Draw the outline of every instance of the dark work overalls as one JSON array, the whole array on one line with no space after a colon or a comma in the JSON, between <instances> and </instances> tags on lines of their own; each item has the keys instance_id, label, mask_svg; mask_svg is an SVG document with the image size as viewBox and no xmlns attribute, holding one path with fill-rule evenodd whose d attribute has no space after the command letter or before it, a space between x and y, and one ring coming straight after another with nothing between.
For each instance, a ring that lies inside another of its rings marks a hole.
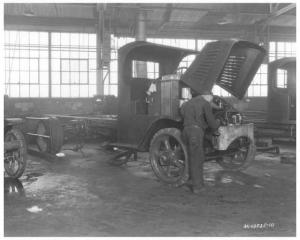
<instances>
[{"instance_id":1,"label":"dark work overalls","mask_svg":"<svg viewBox=\"0 0 300 240\"><path fill-rule=\"evenodd\" d=\"M183 139L188 147L189 158L190 168L190 174L193 186L193 188L200 188L204 186L203 171L203 165L205 158L203 143L205 130L209 127L215 131L219 126L219 124L214 117L210 104L201 96L197 96L186 102L182 105L181 109L181 113L183 117L184 121Z\"/></svg>"}]
</instances>

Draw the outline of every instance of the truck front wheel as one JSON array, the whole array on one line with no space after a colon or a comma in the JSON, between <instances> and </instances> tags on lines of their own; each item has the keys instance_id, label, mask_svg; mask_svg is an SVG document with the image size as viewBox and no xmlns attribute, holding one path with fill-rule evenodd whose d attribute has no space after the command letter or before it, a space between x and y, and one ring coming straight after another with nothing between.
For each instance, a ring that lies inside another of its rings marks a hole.
<instances>
[{"instance_id":1,"label":"truck front wheel","mask_svg":"<svg viewBox=\"0 0 300 240\"><path fill-rule=\"evenodd\" d=\"M222 168L226 170L233 171L239 171L244 170L251 164L255 157L256 149L254 142L254 141L246 137L239 137L230 144L227 151L225 152L223 156L218 159L217 161Z\"/></svg>"},{"instance_id":2,"label":"truck front wheel","mask_svg":"<svg viewBox=\"0 0 300 240\"><path fill-rule=\"evenodd\" d=\"M188 180L189 176L188 151L186 147L182 140L180 130L176 128L165 128L158 131L153 137L150 144L150 162L153 170L155 174L161 181L174 186L179 186L183 184Z\"/></svg>"}]
</instances>

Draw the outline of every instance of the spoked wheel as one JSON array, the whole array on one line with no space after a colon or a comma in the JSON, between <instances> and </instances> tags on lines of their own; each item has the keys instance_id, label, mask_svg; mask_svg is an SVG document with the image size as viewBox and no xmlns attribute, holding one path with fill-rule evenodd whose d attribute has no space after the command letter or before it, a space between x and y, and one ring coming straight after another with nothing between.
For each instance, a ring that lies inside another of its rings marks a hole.
<instances>
[{"instance_id":1,"label":"spoked wheel","mask_svg":"<svg viewBox=\"0 0 300 240\"><path fill-rule=\"evenodd\" d=\"M12 128L12 129L8 131L5 135L4 140L6 142L11 142L18 141L19 145L20 146L16 149L12 150L4 151L4 165L5 171L9 177L14 178L19 178L23 173L26 167L27 153L27 149L25 140L24 136L20 130L16 128Z\"/></svg>"},{"instance_id":2,"label":"spoked wheel","mask_svg":"<svg viewBox=\"0 0 300 240\"><path fill-rule=\"evenodd\" d=\"M59 120L55 118L51 118L46 121L43 120L38 122L36 132L38 135L42 135L36 138L36 143L40 151L44 153L49 153L54 154L58 153L61 149L63 145L64 135L64 130Z\"/></svg>"},{"instance_id":3,"label":"spoked wheel","mask_svg":"<svg viewBox=\"0 0 300 240\"><path fill-rule=\"evenodd\" d=\"M50 139L42 137L37 137L36 142L38 147L41 152L46 152L48 151L48 147ZM39 121L37 127L36 133L40 135L45 135L49 134L49 133L47 129L46 125L44 121Z\"/></svg>"},{"instance_id":4,"label":"spoked wheel","mask_svg":"<svg viewBox=\"0 0 300 240\"><path fill-rule=\"evenodd\" d=\"M226 170L234 171L238 171L246 169L251 163L254 160L256 151L254 141L246 137L241 137L239 138L238 138L229 145L228 149L228 153L226 153L223 157L218 159L218 162L221 167Z\"/></svg>"},{"instance_id":5,"label":"spoked wheel","mask_svg":"<svg viewBox=\"0 0 300 240\"><path fill-rule=\"evenodd\" d=\"M189 176L188 155L186 147L183 142L181 138L181 133L179 129L173 128L166 128L160 130L156 133L152 139L150 146L150 162L153 170L156 175L160 180L164 182L175 186L179 186L183 184L188 180Z\"/></svg>"},{"instance_id":6,"label":"spoked wheel","mask_svg":"<svg viewBox=\"0 0 300 240\"><path fill-rule=\"evenodd\" d=\"M23 186L21 182L17 179L8 177L9 178L4 178L4 190L5 198L17 197L21 197L25 195L24 187Z\"/></svg>"}]
</instances>

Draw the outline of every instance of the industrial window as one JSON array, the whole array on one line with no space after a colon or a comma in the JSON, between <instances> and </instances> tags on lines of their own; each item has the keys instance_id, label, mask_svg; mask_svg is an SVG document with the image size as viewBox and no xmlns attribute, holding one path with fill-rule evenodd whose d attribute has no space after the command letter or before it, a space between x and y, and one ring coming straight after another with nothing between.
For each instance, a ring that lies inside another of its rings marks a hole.
<instances>
[{"instance_id":1,"label":"industrial window","mask_svg":"<svg viewBox=\"0 0 300 240\"><path fill-rule=\"evenodd\" d=\"M258 70L251 84L248 89L247 94L248 97L266 97L268 94L268 84L267 86L268 78L268 73L267 64L262 64Z\"/></svg>"},{"instance_id":2,"label":"industrial window","mask_svg":"<svg viewBox=\"0 0 300 240\"><path fill-rule=\"evenodd\" d=\"M213 90L212 88L212 93L215 95L226 97L232 96L231 95L231 94L217 85L214 85Z\"/></svg>"},{"instance_id":3,"label":"industrial window","mask_svg":"<svg viewBox=\"0 0 300 240\"><path fill-rule=\"evenodd\" d=\"M11 97L91 97L96 94L96 34L76 33L60 33L36 32L14 31L5 31L5 94ZM49 34L51 34L51 41L49 44ZM49 70L51 74L49 80Z\"/></svg>"},{"instance_id":4,"label":"industrial window","mask_svg":"<svg viewBox=\"0 0 300 240\"><path fill-rule=\"evenodd\" d=\"M277 88L287 88L287 70L281 69L277 69L277 82L276 84Z\"/></svg>"},{"instance_id":5,"label":"industrial window","mask_svg":"<svg viewBox=\"0 0 300 240\"><path fill-rule=\"evenodd\" d=\"M132 63L132 77L135 78L142 78L155 79L159 77L159 63L153 62L148 61L150 62L139 61L133 60ZM143 76L143 69L142 71L138 71L137 72L138 68L144 68L145 72Z\"/></svg>"},{"instance_id":6,"label":"industrial window","mask_svg":"<svg viewBox=\"0 0 300 240\"><path fill-rule=\"evenodd\" d=\"M128 43L135 41L135 39L134 38L124 37L117 37L113 35L111 35L111 59L109 69L105 70L103 75L104 85L104 94L107 95L113 95L117 96L118 94L118 49Z\"/></svg>"},{"instance_id":7,"label":"industrial window","mask_svg":"<svg viewBox=\"0 0 300 240\"><path fill-rule=\"evenodd\" d=\"M144 78L155 79L159 77L159 63L153 62L148 62L132 60L132 77L135 78ZM143 71L140 71L142 72L137 71L139 67L142 68L144 67L145 69L145 75L142 74ZM139 75L140 74L142 75Z\"/></svg>"},{"instance_id":8,"label":"industrial window","mask_svg":"<svg viewBox=\"0 0 300 240\"><path fill-rule=\"evenodd\" d=\"M49 97L49 73L48 68L49 64L48 55L48 33L46 32L11 31L5 31L5 43L4 41L5 49L5 94L11 97Z\"/></svg>"},{"instance_id":9,"label":"industrial window","mask_svg":"<svg viewBox=\"0 0 300 240\"><path fill-rule=\"evenodd\" d=\"M51 34L51 83L52 81L51 89L52 97L93 97L96 93L96 34L80 33L63 33L55 32Z\"/></svg>"},{"instance_id":10,"label":"industrial window","mask_svg":"<svg viewBox=\"0 0 300 240\"><path fill-rule=\"evenodd\" d=\"M285 57L295 57L296 55L296 43L294 42L270 42L269 45L269 61L271 62L278 59Z\"/></svg>"}]
</instances>

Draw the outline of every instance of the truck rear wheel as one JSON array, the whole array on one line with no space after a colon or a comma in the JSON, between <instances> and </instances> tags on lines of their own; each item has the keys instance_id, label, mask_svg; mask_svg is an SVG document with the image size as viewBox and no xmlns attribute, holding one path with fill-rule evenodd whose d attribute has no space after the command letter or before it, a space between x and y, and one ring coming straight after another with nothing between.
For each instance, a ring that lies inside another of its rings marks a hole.
<instances>
[{"instance_id":1,"label":"truck rear wheel","mask_svg":"<svg viewBox=\"0 0 300 240\"><path fill-rule=\"evenodd\" d=\"M156 176L162 181L168 184L175 186L179 186L183 184L188 180L189 176L188 151L186 147L182 140L180 130L176 128L166 128L158 131L153 137L150 144L150 162L153 170Z\"/></svg>"},{"instance_id":2,"label":"truck rear wheel","mask_svg":"<svg viewBox=\"0 0 300 240\"><path fill-rule=\"evenodd\" d=\"M27 155L27 148L25 139L23 133L18 129L13 127L13 128L6 133L4 139L5 142L9 142L18 141L20 146L16 149L12 150L4 151L4 165L5 171L9 177L14 178L20 178L23 173L26 167Z\"/></svg>"},{"instance_id":3,"label":"truck rear wheel","mask_svg":"<svg viewBox=\"0 0 300 240\"><path fill-rule=\"evenodd\" d=\"M45 135L50 137L51 138L37 137L36 142L38 147L41 152L47 153L54 154L58 153L61 149L63 145L64 137L64 131L59 119L53 118L51 118L47 120L42 120L38 122L37 127L36 133L41 135Z\"/></svg>"},{"instance_id":4,"label":"truck rear wheel","mask_svg":"<svg viewBox=\"0 0 300 240\"><path fill-rule=\"evenodd\" d=\"M238 171L245 170L251 164L255 157L256 149L254 142L254 141L246 137L240 137L233 141L229 146L226 154L217 160L218 164L225 170L234 171Z\"/></svg>"}]
</instances>

